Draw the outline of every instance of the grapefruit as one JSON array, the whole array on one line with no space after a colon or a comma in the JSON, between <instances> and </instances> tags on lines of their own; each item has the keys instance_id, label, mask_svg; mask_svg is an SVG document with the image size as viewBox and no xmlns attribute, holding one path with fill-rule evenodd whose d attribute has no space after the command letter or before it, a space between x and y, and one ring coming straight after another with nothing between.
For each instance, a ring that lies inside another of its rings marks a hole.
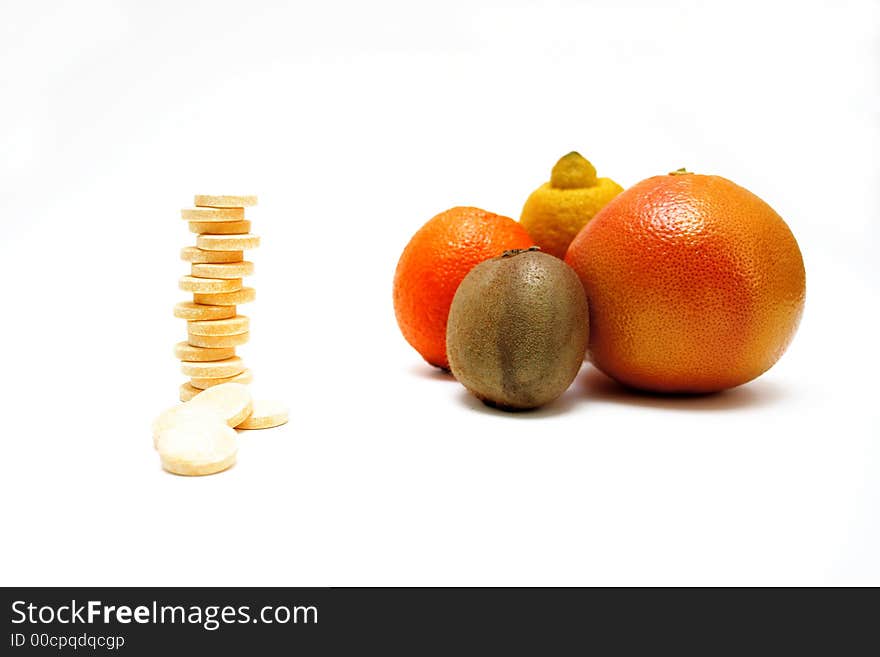
<instances>
[{"instance_id":1,"label":"grapefruit","mask_svg":"<svg viewBox=\"0 0 880 657\"><path fill-rule=\"evenodd\" d=\"M805 302L805 270L799 246L785 221L761 198L723 177L680 172L646 179L621 193L604 207L573 240L564 259L579 275L587 294L590 313L589 358L601 371L623 384L634 388L667 393L708 393L736 386L758 377L776 363L794 337Z\"/></svg>"}]
</instances>

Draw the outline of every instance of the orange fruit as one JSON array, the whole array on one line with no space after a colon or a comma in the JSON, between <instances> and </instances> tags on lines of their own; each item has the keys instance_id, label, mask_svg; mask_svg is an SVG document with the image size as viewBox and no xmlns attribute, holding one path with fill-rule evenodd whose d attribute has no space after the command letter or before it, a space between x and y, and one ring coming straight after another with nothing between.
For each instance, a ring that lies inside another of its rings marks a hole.
<instances>
[{"instance_id":1,"label":"orange fruit","mask_svg":"<svg viewBox=\"0 0 880 657\"><path fill-rule=\"evenodd\" d=\"M507 250L529 248L534 244L525 229L512 219L472 207L456 207L434 216L416 233L404 249L396 268L393 296L396 317L403 336L430 364L448 370L449 366L446 350L446 326L451 303L459 284L474 266Z\"/></svg>"},{"instance_id":2,"label":"orange fruit","mask_svg":"<svg viewBox=\"0 0 880 657\"><path fill-rule=\"evenodd\" d=\"M769 369L785 351L799 324L805 298L805 271L799 246L785 221L762 199L723 177L680 172L649 178L624 191L600 211L572 241L565 258L581 278L590 304L590 359L600 370L625 385L649 391L699 393L718 391L750 381Z\"/></svg>"}]
</instances>

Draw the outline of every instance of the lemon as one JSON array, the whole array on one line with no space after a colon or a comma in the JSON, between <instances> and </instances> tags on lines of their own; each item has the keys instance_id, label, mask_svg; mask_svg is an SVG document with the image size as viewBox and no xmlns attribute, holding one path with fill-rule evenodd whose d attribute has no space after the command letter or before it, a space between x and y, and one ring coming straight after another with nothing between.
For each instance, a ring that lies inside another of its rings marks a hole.
<instances>
[{"instance_id":1,"label":"lemon","mask_svg":"<svg viewBox=\"0 0 880 657\"><path fill-rule=\"evenodd\" d=\"M569 245L577 234L603 207L624 189L610 178L598 178L592 164L577 152L572 152L560 158L553 168L550 181L542 185L529 196L522 210L520 222L538 246L546 253L563 258Z\"/></svg>"}]
</instances>

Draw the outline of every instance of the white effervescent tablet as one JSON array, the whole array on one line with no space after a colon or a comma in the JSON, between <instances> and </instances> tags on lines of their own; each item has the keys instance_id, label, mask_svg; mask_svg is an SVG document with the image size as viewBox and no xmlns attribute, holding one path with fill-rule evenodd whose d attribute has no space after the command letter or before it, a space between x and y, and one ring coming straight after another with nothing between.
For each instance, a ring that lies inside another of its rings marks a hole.
<instances>
[{"instance_id":1,"label":"white effervescent tablet","mask_svg":"<svg viewBox=\"0 0 880 657\"><path fill-rule=\"evenodd\" d=\"M181 219L192 222L236 222L245 220L244 207L221 208L207 207L181 208Z\"/></svg>"},{"instance_id":2,"label":"white effervescent tablet","mask_svg":"<svg viewBox=\"0 0 880 657\"><path fill-rule=\"evenodd\" d=\"M194 246L189 246L182 249L180 255L182 260L193 263L219 263L242 262L244 254L243 251L209 251L200 249Z\"/></svg>"},{"instance_id":3,"label":"white effervescent tablet","mask_svg":"<svg viewBox=\"0 0 880 657\"><path fill-rule=\"evenodd\" d=\"M196 346L204 348L223 348L234 347L242 345L249 341L249 331L243 333L228 335L200 335L192 333L188 333L188 343L192 346Z\"/></svg>"},{"instance_id":4,"label":"white effervescent tablet","mask_svg":"<svg viewBox=\"0 0 880 657\"><path fill-rule=\"evenodd\" d=\"M188 275L180 277L178 285L179 289L189 292L205 294L215 293L234 292L238 291L242 289L242 278L223 279L204 278Z\"/></svg>"},{"instance_id":5,"label":"white effervescent tablet","mask_svg":"<svg viewBox=\"0 0 880 657\"><path fill-rule=\"evenodd\" d=\"M230 235L223 235L201 234L196 237L196 245L199 249L213 251L242 251L259 247L260 240L259 236L250 234Z\"/></svg>"},{"instance_id":6,"label":"white effervescent tablet","mask_svg":"<svg viewBox=\"0 0 880 657\"><path fill-rule=\"evenodd\" d=\"M224 306L233 306L250 302L254 300L256 296L255 289L251 287L243 287L242 289L234 292L220 293L193 293L193 300L195 305Z\"/></svg>"},{"instance_id":7,"label":"white effervescent tablet","mask_svg":"<svg viewBox=\"0 0 880 657\"><path fill-rule=\"evenodd\" d=\"M194 200L194 205L198 207L235 208L253 206L257 204L257 195L195 195Z\"/></svg>"},{"instance_id":8,"label":"white effervescent tablet","mask_svg":"<svg viewBox=\"0 0 880 657\"><path fill-rule=\"evenodd\" d=\"M191 275L195 277L206 278L231 279L252 275L254 271L254 267L253 262L247 261L240 262L220 263L192 263L191 268Z\"/></svg>"},{"instance_id":9,"label":"white effervescent tablet","mask_svg":"<svg viewBox=\"0 0 880 657\"><path fill-rule=\"evenodd\" d=\"M191 232L199 234L246 234L250 232L251 228L251 222L247 220L233 222L189 222L189 228Z\"/></svg>"},{"instance_id":10,"label":"white effervescent tablet","mask_svg":"<svg viewBox=\"0 0 880 657\"><path fill-rule=\"evenodd\" d=\"M188 323L187 327L188 333L198 335L207 335L211 336L222 335L235 335L249 331L249 317L242 315L237 315L230 318L219 320L193 321ZM223 306L215 306L218 308L228 308Z\"/></svg>"},{"instance_id":11,"label":"white effervescent tablet","mask_svg":"<svg viewBox=\"0 0 880 657\"><path fill-rule=\"evenodd\" d=\"M158 433L156 445L164 469L175 474L190 476L210 475L227 469L235 463L238 448L236 432L221 419L213 415L207 415L203 417L180 422Z\"/></svg>"},{"instance_id":12,"label":"white effervescent tablet","mask_svg":"<svg viewBox=\"0 0 880 657\"><path fill-rule=\"evenodd\" d=\"M236 308L228 306L214 306L202 305L191 302L178 302L174 308L174 316L180 318L190 321L204 321L233 318L236 314Z\"/></svg>"},{"instance_id":13,"label":"white effervescent tablet","mask_svg":"<svg viewBox=\"0 0 880 657\"><path fill-rule=\"evenodd\" d=\"M209 388L196 395L188 403L193 406L206 407L221 416L230 427L235 427L252 414L253 404L250 392L246 385L239 383L224 383Z\"/></svg>"},{"instance_id":14,"label":"white effervescent tablet","mask_svg":"<svg viewBox=\"0 0 880 657\"><path fill-rule=\"evenodd\" d=\"M240 357L236 356L227 359L216 361L185 361L181 362L181 369L184 374L191 377L210 378L222 378L234 376L241 373L246 369L244 363Z\"/></svg>"},{"instance_id":15,"label":"white effervescent tablet","mask_svg":"<svg viewBox=\"0 0 880 657\"><path fill-rule=\"evenodd\" d=\"M259 399L254 401L252 414L235 428L250 430L270 428L279 426L288 422L289 414L288 408L282 403L274 400L261 400Z\"/></svg>"},{"instance_id":16,"label":"white effervescent tablet","mask_svg":"<svg viewBox=\"0 0 880 657\"><path fill-rule=\"evenodd\" d=\"M189 382L185 382L180 386L179 393L179 399L183 402L187 402L191 400L196 396L202 392L202 389L194 388Z\"/></svg>"},{"instance_id":17,"label":"white effervescent tablet","mask_svg":"<svg viewBox=\"0 0 880 657\"><path fill-rule=\"evenodd\" d=\"M190 345L186 342L181 342L175 345L174 352L175 357L183 361L198 361L202 362L215 361L231 358L235 356L235 347L215 348L207 348Z\"/></svg>"},{"instance_id":18,"label":"white effervescent tablet","mask_svg":"<svg viewBox=\"0 0 880 657\"><path fill-rule=\"evenodd\" d=\"M164 411L154 420L152 427L154 447L155 447L160 433L175 426L186 422L218 419L225 423L224 419L220 417L217 413L209 408L201 408L197 406L192 406L188 404L179 404Z\"/></svg>"},{"instance_id":19,"label":"white effervescent tablet","mask_svg":"<svg viewBox=\"0 0 880 657\"><path fill-rule=\"evenodd\" d=\"M253 372L249 369L245 369L236 375L225 377L191 377L190 383L194 388L202 390L215 386L233 382L245 384L250 384L253 380Z\"/></svg>"}]
</instances>

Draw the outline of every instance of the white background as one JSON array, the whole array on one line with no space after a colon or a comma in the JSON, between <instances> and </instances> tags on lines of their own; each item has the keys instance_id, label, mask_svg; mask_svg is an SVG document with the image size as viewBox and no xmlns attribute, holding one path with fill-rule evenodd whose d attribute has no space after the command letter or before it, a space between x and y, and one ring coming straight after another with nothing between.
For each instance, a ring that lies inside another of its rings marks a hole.
<instances>
[{"instance_id":1,"label":"white background","mask_svg":"<svg viewBox=\"0 0 880 657\"><path fill-rule=\"evenodd\" d=\"M877 269L880 120L880 9L877 2L482 2L378 2L3 2L0 6L0 255L3 271L3 334L0 582L9 585L317 585L880 584L880 450L878 446ZM786 218L805 253L808 305L798 336L779 364L756 382L718 396L693 399L638 397L620 391L587 365L565 397L536 413L508 415L485 408L421 361L398 333L391 301L393 271L403 246L427 218L454 205L473 205L518 218L522 204L560 155L576 148L623 185L680 167L723 175L758 193ZM220 476L182 479L162 472L150 438L151 418L175 401L182 377L170 349L186 332L170 311L178 299L179 249L193 240L178 212L196 193L257 193L261 204L250 213L264 246L255 251L257 302L242 310L252 318L252 342L240 350L256 374L255 393L288 401L293 417L285 428L242 436L238 466Z\"/></svg>"}]
</instances>

